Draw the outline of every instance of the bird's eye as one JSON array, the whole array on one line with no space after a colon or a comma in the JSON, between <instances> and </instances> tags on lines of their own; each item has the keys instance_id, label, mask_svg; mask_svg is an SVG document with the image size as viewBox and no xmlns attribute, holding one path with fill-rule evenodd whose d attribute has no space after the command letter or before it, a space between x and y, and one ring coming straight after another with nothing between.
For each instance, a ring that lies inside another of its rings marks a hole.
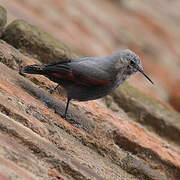
<instances>
[{"instance_id":1,"label":"bird's eye","mask_svg":"<svg viewBox=\"0 0 180 180\"><path fill-rule=\"evenodd\" d=\"M130 64L131 66L135 65L135 62L132 60L131 59Z\"/></svg>"}]
</instances>

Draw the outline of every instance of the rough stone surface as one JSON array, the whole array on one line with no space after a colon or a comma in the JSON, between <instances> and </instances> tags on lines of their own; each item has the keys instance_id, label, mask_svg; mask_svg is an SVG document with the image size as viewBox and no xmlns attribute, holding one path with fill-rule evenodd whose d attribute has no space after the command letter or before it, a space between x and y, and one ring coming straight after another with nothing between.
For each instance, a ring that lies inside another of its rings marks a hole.
<instances>
[{"instance_id":1,"label":"rough stone surface","mask_svg":"<svg viewBox=\"0 0 180 180\"><path fill-rule=\"evenodd\" d=\"M56 85L44 77L32 75L21 76L17 73L21 66L35 63L46 62L42 57L48 56L45 51L39 51L54 41L53 36L48 42L45 37L49 36L44 32L24 21L16 20L10 24L5 31L7 37L12 37L6 41L0 40L0 152L0 179L43 179L51 180L58 179L63 180L106 179L119 180L138 179L163 180L170 179L175 180L180 178L180 145L178 140L179 134L179 115L167 104L143 94L143 93L127 84L125 84L111 95L100 101L80 102L72 101L70 105L69 114L67 121L60 117L65 107L65 98L64 93L60 87L57 93L52 95L47 92L46 86L54 87ZM63 27L52 33L54 35L61 34L63 38L67 38L67 42L76 43L78 38L89 38L88 46L78 46L90 53L110 51L112 39L108 39L109 44L106 44L108 37L113 37L118 40L119 35L114 28L119 25L116 19L117 11L121 7L124 11L118 11L126 20L139 17L131 14L134 7L130 2L121 1L120 7L107 1L85 1L65 1L61 5L60 1L41 0L33 1L28 0L19 2L15 0L10 3L4 3L10 10L10 20L23 14L37 22L44 13L51 18L47 20L45 24L52 22L53 17L58 21L47 28L53 28L57 22L62 23ZM70 57L74 56L74 52L65 45L66 51L59 51L59 57ZM136 35L128 33L130 29L127 24L127 31L120 28L131 45ZM32 52L28 48L32 38L33 43L36 36L36 43L32 44ZM104 10L108 10L114 18L110 18L106 15ZM49 48L49 52L53 58L57 56L53 53L53 48ZM23 33L23 43L15 42L11 43L13 40L20 40ZM109 51L105 48L99 48L103 43L109 46ZM57 44L52 45L55 49L59 47L60 42L56 40ZM91 27L83 18L91 19ZM24 34L25 26L27 24L29 32ZM19 14L12 9L22 8ZM65 34L70 32L75 35L74 38ZM78 10L83 10L86 8L83 12L85 16L80 15ZM62 16L56 16L60 7ZM13 32L12 25L20 32ZM109 110L102 102L106 101L109 107ZM65 26L69 27L72 25L70 29L62 30ZM138 41L143 44L146 41L142 39ZM42 7L35 5L41 2ZM101 27L105 27L106 33L102 30ZM128 18L123 15L130 13ZM112 26L106 26L108 21ZM65 17L67 21L60 21ZM137 25L137 18L133 23ZM86 23L90 28L86 29ZM108 33L114 36L107 36ZM102 42L102 37L106 37ZM19 28L22 24L23 29ZM56 3L55 7L52 2ZM92 41L93 37L97 37Z\"/></svg>"},{"instance_id":2,"label":"rough stone surface","mask_svg":"<svg viewBox=\"0 0 180 180\"><path fill-rule=\"evenodd\" d=\"M166 105L161 102L159 102L146 95L144 95L139 91L126 83L122 85L116 90L112 93L114 100L128 115L129 116L143 125L143 124L151 130L153 129L156 133L163 137L180 145L179 136L180 138L180 114L176 112L172 109L169 109Z\"/></svg>"}]
</instances>

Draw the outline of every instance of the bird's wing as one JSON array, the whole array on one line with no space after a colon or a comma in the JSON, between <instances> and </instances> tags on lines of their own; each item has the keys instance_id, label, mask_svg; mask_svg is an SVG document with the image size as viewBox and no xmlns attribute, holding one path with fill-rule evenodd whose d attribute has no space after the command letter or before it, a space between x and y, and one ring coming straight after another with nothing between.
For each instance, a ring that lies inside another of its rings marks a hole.
<instances>
[{"instance_id":1,"label":"bird's wing","mask_svg":"<svg viewBox=\"0 0 180 180\"><path fill-rule=\"evenodd\" d=\"M100 85L107 85L112 81L113 77L113 73L106 72L105 69L102 68L104 64L100 60L93 58L83 58L81 59L65 61L61 61L45 65L45 70L51 77L58 78L63 80L67 80L75 82L75 83L87 86L91 86L95 85L99 86Z\"/></svg>"}]
</instances>

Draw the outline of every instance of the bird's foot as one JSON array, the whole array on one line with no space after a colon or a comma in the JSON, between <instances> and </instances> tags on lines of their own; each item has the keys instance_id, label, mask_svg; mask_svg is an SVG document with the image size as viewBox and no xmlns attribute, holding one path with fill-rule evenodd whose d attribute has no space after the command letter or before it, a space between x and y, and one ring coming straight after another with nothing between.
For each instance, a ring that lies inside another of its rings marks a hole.
<instances>
[{"instance_id":1,"label":"bird's foot","mask_svg":"<svg viewBox=\"0 0 180 180\"><path fill-rule=\"evenodd\" d=\"M23 71L23 67L20 67L19 70L19 74L22 76L26 77L26 75Z\"/></svg>"},{"instance_id":2,"label":"bird's foot","mask_svg":"<svg viewBox=\"0 0 180 180\"><path fill-rule=\"evenodd\" d=\"M66 114L67 115L62 115L61 117L68 122L73 125L77 125L76 126L81 124L72 119L72 117L70 115Z\"/></svg>"},{"instance_id":3,"label":"bird's foot","mask_svg":"<svg viewBox=\"0 0 180 180\"><path fill-rule=\"evenodd\" d=\"M68 114L64 114L60 116L64 119L67 120L70 118Z\"/></svg>"},{"instance_id":4,"label":"bird's foot","mask_svg":"<svg viewBox=\"0 0 180 180\"><path fill-rule=\"evenodd\" d=\"M54 88L46 87L46 89L48 89L50 93L51 94L55 92L60 85L59 84Z\"/></svg>"},{"instance_id":5,"label":"bird's foot","mask_svg":"<svg viewBox=\"0 0 180 180\"><path fill-rule=\"evenodd\" d=\"M56 90L56 88L47 87L46 85L46 89L50 92L48 93L53 94Z\"/></svg>"}]
</instances>

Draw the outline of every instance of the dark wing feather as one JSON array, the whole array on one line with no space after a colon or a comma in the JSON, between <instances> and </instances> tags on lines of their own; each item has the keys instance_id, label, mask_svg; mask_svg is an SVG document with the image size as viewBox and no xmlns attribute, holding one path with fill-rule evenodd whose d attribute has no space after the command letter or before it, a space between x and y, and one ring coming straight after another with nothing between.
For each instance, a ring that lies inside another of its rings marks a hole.
<instances>
[{"instance_id":1,"label":"dark wing feather","mask_svg":"<svg viewBox=\"0 0 180 180\"><path fill-rule=\"evenodd\" d=\"M47 64L44 65L44 70L48 73L57 73L62 74L64 75L69 73L70 71L71 73L71 69L68 64L69 62L70 64L71 60L63 60L61 61L57 61Z\"/></svg>"},{"instance_id":2,"label":"dark wing feather","mask_svg":"<svg viewBox=\"0 0 180 180\"><path fill-rule=\"evenodd\" d=\"M44 70L48 73L56 73L63 74L64 75L69 73L70 71L71 73L71 68L67 66L69 65L57 65L55 66L50 66L45 68Z\"/></svg>"},{"instance_id":3,"label":"dark wing feather","mask_svg":"<svg viewBox=\"0 0 180 180\"><path fill-rule=\"evenodd\" d=\"M72 60L70 59L63 59L65 60L60 60L54 61L50 63L44 65L48 67L57 65L70 63Z\"/></svg>"},{"instance_id":4,"label":"dark wing feather","mask_svg":"<svg viewBox=\"0 0 180 180\"><path fill-rule=\"evenodd\" d=\"M94 64L97 65L99 66L93 66L95 65L93 64L91 64L93 60L84 58L83 59L79 59L71 61L60 61L48 64L46 64L44 70L50 75L48 76L53 76L54 78L58 78L63 80L67 80L75 82L75 83L87 86L98 85L96 86L103 85L108 85L111 81L112 77L110 77L108 73L106 73L100 68L101 66L96 63Z\"/></svg>"}]
</instances>

